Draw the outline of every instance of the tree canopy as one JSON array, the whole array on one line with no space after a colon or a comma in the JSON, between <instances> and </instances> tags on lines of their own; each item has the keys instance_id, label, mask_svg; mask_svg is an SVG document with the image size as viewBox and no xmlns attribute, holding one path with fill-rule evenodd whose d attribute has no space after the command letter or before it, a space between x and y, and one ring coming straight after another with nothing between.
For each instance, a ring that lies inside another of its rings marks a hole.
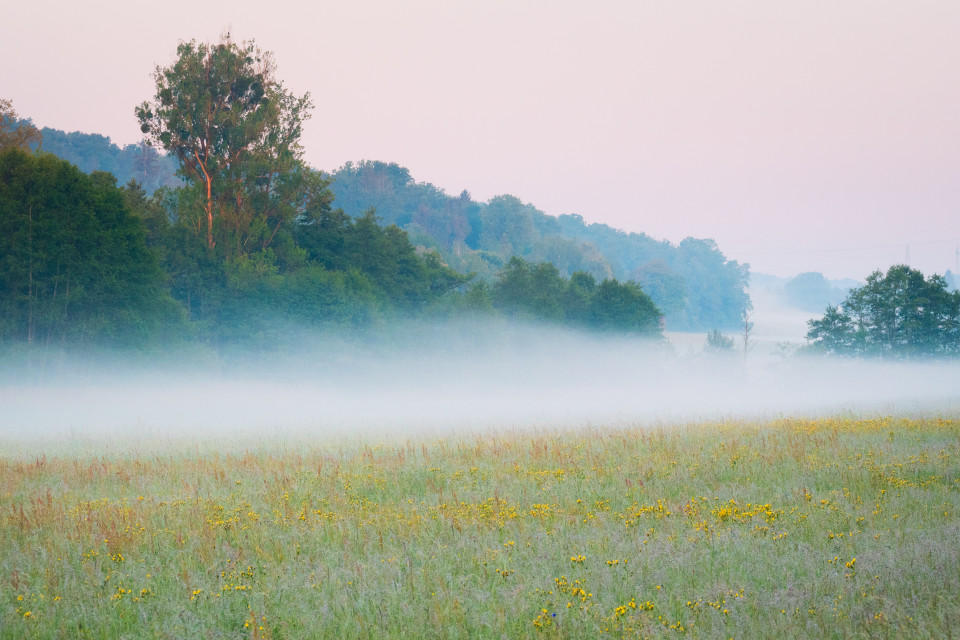
<instances>
[{"instance_id":1,"label":"tree canopy","mask_svg":"<svg viewBox=\"0 0 960 640\"><path fill-rule=\"evenodd\" d=\"M518 257L513 257L499 273L490 293L493 307L505 313L531 319L565 323L574 326L607 332L633 333L650 337L659 337L662 331L661 324L662 314L647 294L635 283L630 281L622 283L610 277L598 283L592 275L585 272L577 272L568 280L563 278L556 267L550 263L531 264Z\"/></svg>"},{"instance_id":2,"label":"tree canopy","mask_svg":"<svg viewBox=\"0 0 960 640\"><path fill-rule=\"evenodd\" d=\"M45 127L41 131L43 142L43 150L70 162L86 173L97 171L109 172L117 178L118 184L123 184L134 178L150 194L162 186L174 188L183 184L176 174L178 163L174 157L159 153L157 149L145 142L119 147L107 137L99 134L76 132L67 133L61 130Z\"/></svg>"},{"instance_id":3,"label":"tree canopy","mask_svg":"<svg viewBox=\"0 0 960 640\"><path fill-rule=\"evenodd\" d=\"M31 122L20 120L10 100L0 98L0 152L13 148L27 150L34 146L38 146L42 140L42 136L40 132Z\"/></svg>"},{"instance_id":4,"label":"tree canopy","mask_svg":"<svg viewBox=\"0 0 960 640\"><path fill-rule=\"evenodd\" d=\"M837 307L828 307L822 318L809 321L807 338L815 349L836 354L880 357L898 359L938 356L955 356L960 354L960 292L950 291L944 276L932 275L926 278L922 273L905 265L895 265L884 274L878 270L870 275L863 286L850 291L846 299Z\"/></svg>"},{"instance_id":5,"label":"tree canopy","mask_svg":"<svg viewBox=\"0 0 960 640\"><path fill-rule=\"evenodd\" d=\"M408 170L393 163L367 161L346 164L332 174L335 203L349 215L358 216L373 206L384 221L406 230L414 243L437 249L447 263L463 272L474 272L491 283L514 255L532 263L551 262L566 278L581 270L599 279L616 278L620 281L636 281L664 313L667 325L674 329L738 328L742 312L751 306L746 290L749 274L748 266L726 258L712 240L687 239L677 245L654 239L642 233L626 233L603 224L587 224L579 214L551 216L511 195L499 195L484 203L474 201L466 190L452 197L430 184L416 182Z\"/></svg>"},{"instance_id":6,"label":"tree canopy","mask_svg":"<svg viewBox=\"0 0 960 640\"><path fill-rule=\"evenodd\" d=\"M227 36L218 43L180 42L173 65L155 70L156 93L153 101L146 101L134 110L147 140L174 154L179 161L181 175L199 186L203 215L200 226L205 227L207 245L212 250L219 239L229 240L228 254L241 256L252 249L265 249L271 244L279 227L296 215L304 188L309 194L316 185L316 179L301 163L300 135L303 121L309 117L310 95L297 97L288 92L274 75L275 69L271 54L260 51L252 41L236 43ZM219 223L215 233L215 218Z\"/></svg>"},{"instance_id":7,"label":"tree canopy","mask_svg":"<svg viewBox=\"0 0 960 640\"><path fill-rule=\"evenodd\" d=\"M33 155L17 148L0 153L0 339L52 345L143 343L156 336L163 327L177 323L182 315L166 290L164 276L153 253L147 248L143 224L129 211L113 177L106 173L85 174L69 163L48 154Z\"/></svg>"}]
</instances>

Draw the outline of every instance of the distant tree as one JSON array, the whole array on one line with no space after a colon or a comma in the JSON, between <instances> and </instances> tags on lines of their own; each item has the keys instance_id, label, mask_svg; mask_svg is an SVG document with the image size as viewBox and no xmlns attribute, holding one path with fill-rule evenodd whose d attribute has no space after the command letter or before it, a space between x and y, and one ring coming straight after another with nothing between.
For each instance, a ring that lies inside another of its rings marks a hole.
<instances>
[{"instance_id":1,"label":"distant tree","mask_svg":"<svg viewBox=\"0 0 960 640\"><path fill-rule=\"evenodd\" d=\"M561 296L565 288L565 283L555 266L549 263L543 263L532 265L521 258L513 257L500 273L499 277L492 287L492 299L494 307L508 313L534 318L557 321L564 318Z\"/></svg>"},{"instance_id":2,"label":"distant tree","mask_svg":"<svg viewBox=\"0 0 960 640\"><path fill-rule=\"evenodd\" d=\"M549 263L531 264L515 256L501 271L492 288L491 297L494 308L505 313L527 318L567 324L600 331L631 333L653 336L661 335L661 313L650 299L635 282L621 283L614 279L606 279L598 284L592 275L585 272L577 272L568 280L564 280L555 266Z\"/></svg>"},{"instance_id":3,"label":"distant tree","mask_svg":"<svg viewBox=\"0 0 960 640\"><path fill-rule=\"evenodd\" d=\"M562 302L566 318L574 324L587 325L591 323L592 304L597 288L596 278L591 274L579 270L571 276L562 295Z\"/></svg>"},{"instance_id":4,"label":"distant tree","mask_svg":"<svg viewBox=\"0 0 960 640\"><path fill-rule=\"evenodd\" d=\"M312 179L302 166L300 140L302 122L309 116L310 96L297 97L289 93L277 79L271 54L260 51L253 42L234 43L228 36L216 44L181 42L172 66L155 69L156 93L153 100L144 102L134 110L148 141L176 155L183 177L201 186L201 201L208 248L216 246L214 218L221 219L224 233L230 233L232 254L268 247L279 227L295 215L301 184ZM247 246L252 239L256 246Z\"/></svg>"},{"instance_id":5,"label":"distant tree","mask_svg":"<svg viewBox=\"0 0 960 640\"><path fill-rule=\"evenodd\" d=\"M682 276L671 269L663 259L656 258L645 263L635 270L633 278L643 289L666 315L679 314L686 307L687 301L686 284Z\"/></svg>"},{"instance_id":6,"label":"distant tree","mask_svg":"<svg viewBox=\"0 0 960 640\"><path fill-rule=\"evenodd\" d=\"M751 319L753 314L748 310L744 310L742 314L742 334L743 355L745 361L755 345L755 340L753 333L754 324Z\"/></svg>"},{"instance_id":7,"label":"distant tree","mask_svg":"<svg viewBox=\"0 0 960 640\"><path fill-rule=\"evenodd\" d=\"M798 350L799 345L789 341L780 341L775 344L775 353L779 358L784 359L789 357Z\"/></svg>"},{"instance_id":8,"label":"distant tree","mask_svg":"<svg viewBox=\"0 0 960 640\"><path fill-rule=\"evenodd\" d=\"M705 345L705 351L712 353L732 353L735 349L735 342L734 338L726 336L717 329L714 329L707 333Z\"/></svg>"},{"instance_id":9,"label":"distant tree","mask_svg":"<svg viewBox=\"0 0 960 640\"><path fill-rule=\"evenodd\" d=\"M0 99L0 152L13 148L18 148L25 151L35 147L39 147L42 141L42 136L39 130L28 120L20 120L14 108L11 100L5 99Z\"/></svg>"},{"instance_id":10,"label":"distant tree","mask_svg":"<svg viewBox=\"0 0 960 640\"><path fill-rule=\"evenodd\" d=\"M950 292L943 276L935 275L924 278L922 273L905 265L897 265L889 268L886 274L876 271L868 277L865 285L852 290L839 307L828 307L822 319L809 321L807 338L814 348L830 353L857 355L873 355L895 359L960 354L960 292Z\"/></svg>"},{"instance_id":11,"label":"distant tree","mask_svg":"<svg viewBox=\"0 0 960 640\"><path fill-rule=\"evenodd\" d=\"M678 246L679 252L675 264L678 272L684 274L688 301L685 318L680 322L681 326L712 326L722 328L739 328L743 311L753 308L745 287L749 281L749 265L726 260L713 240L706 239L685 238Z\"/></svg>"},{"instance_id":12,"label":"distant tree","mask_svg":"<svg viewBox=\"0 0 960 640\"><path fill-rule=\"evenodd\" d=\"M42 132L44 144L43 149L75 165L82 171L89 174L98 171L109 172L118 175L117 159L121 152L120 148L111 142L109 138L101 134L74 132L67 133L63 131L45 127Z\"/></svg>"},{"instance_id":13,"label":"distant tree","mask_svg":"<svg viewBox=\"0 0 960 640\"><path fill-rule=\"evenodd\" d=\"M614 277L636 280L665 313L667 324L675 329L688 330L711 327L738 328L741 311L750 308L750 299L746 292L749 276L749 266L726 258L713 240L688 238L677 245L639 233L627 233L602 224L587 224L580 215L559 215L560 232L565 236L590 243L609 264ZM668 273L676 274L683 283L682 296L675 280ZM682 308L676 303L682 298ZM662 270L664 263L669 271ZM664 275L669 277L658 282Z\"/></svg>"},{"instance_id":14,"label":"distant tree","mask_svg":"<svg viewBox=\"0 0 960 640\"><path fill-rule=\"evenodd\" d=\"M850 315L843 311L844 306L838 307L827 307L822 318L808 321L808 328L807 339L811 341L816 348L827 353L844 354L857 354L862 352L862 344L855 338L859 330L854 324Z\"/></svg>"},{"instance_id":15,"label":"distant tree","mask_svg":"<svg viewBox=\"0 0 960 640\"><path fill-rule=\"evenodd\" d=\"M662 315L653 302L635 282L620 283L615 279L607 279L598 284L591 303L590 324L592 328L604 331L615 331L633 333L649 336L659 336L662 331L661 323Z\"/></svg>"},{"instance_id":16,"label":"distant tree","mask_svg":"<svg viewBox=\"0 0 960 640\"><path fill-rule=\"evenodd\" d=\"M133 163L133 167L136 172L137 180L142 184L153 182L156 175L159 171L159 152L144 141L135 146L137 153Z\"/></svg>"},{"instance_id":17,"label":"distant tree","mask_svg":"<svg viewBox=\"0 0 960 640\"><path fill-rule=\"evenodd\" d=\"M843 293L838 289L832 286L826 278L820 272L806 272L798 275L786 283L783 290L787 303L796 308L811 311L822 309L826 306L835 306L843 300Z\"/></svg>"},{"instance_id":18,"label":"distant tree","mask_svg":"<svg viewBox=\"0 0 960 640\"><path fill-rule=\"evenodd\" d=\"M141 220L145 228L147 244L156 255L161 256L167 249L165 244L171 225L171 221L167 211L162 204L166 194L165 190L158 192L156 198L149 196L142 183L132 178L120 188L125 205L130 212Z\"/></svg>"},{"instance_id":19,"label":"distant tree","mask_svg":"<svg viewBox=\"0 0 960 640\"><path fill-rule=\"evenodd\" d=\"M601 279L613 277L612 269L608 263L595 247L588 243L554 234L542 236L532 247L528 254L530 261L549 262L554 264L562 274L571 274L579 271L589 273L595 277Z\"/></svg>"},{"instance_id":20,"label":"distant tree","mask_svg":"<svg viewBox=\"0 0 960 640\"><path fill-rule=\"evenodd\" d=\"M483 221L479 241L480 248L508 255L528 255L536 239L536 229L534 221L535 208L530 205L526 205L519 199L511 195L501 195L491 199L483 211Z\"/></svg>"},{"instance_id":21,"label":"distant tree","mask_svg":"<svg viewBox=\"0 0 960 640\"><path fill-rule=\"evenodd\" d=\"M384 302L395 308L410 311L421 308L464 284L470 277L455 272L442 263L437 254L429 251L420 256L408 240L406 233L394 225L381 227L373 210L358 219L352 219L341 211L324 207L302 217L296 231L296 243L305 250L307 259L328 269L343 271L355 270L365 276Z\"/></svg>"},{"instance_id":22,"label":"distant tree","mask_svg":"<svg viewBox=\"0 0 960 640\"><path fill-rule=\"evenodd\" d=\"M84 172L105 171L112 173L121 184L135 178L144 188L149 195L162 186L173 187L181 185L181 180L176 176L177 162L171 156L159 154L156 149L143 143L128 145L122 148L112 142L108 137L93 133L71 132L45 127L41 131L43 138L43 150L53 154L75 165Z\"/></svg>"},{"instance_id":23,"label":"distant tree","mask_svg":"<svg viewBox=\"0 0 960 640\"><path fill-rule=\"evenodd\" d=\"M463 307L468 310L474 312L488 312L493 310L489 285L484 280L480 280L468 288L464 294L463 299Z\"/></svg>"}]
</instances>

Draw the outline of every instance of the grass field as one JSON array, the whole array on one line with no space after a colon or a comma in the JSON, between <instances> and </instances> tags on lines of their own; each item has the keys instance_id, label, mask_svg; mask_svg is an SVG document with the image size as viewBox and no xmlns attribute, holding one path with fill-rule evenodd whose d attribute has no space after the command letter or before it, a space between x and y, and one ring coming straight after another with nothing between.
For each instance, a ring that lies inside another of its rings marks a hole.
<instances>
[{"instance_id":1,"label":"grass field","mask_svg":"<svg viewBox=\"0 0 960 640\"><path fill-rule=\"evenodd\" d=\"M8 447L0 462L0 638L56 638L705 637L951 637L960 622L960 419L838 418L508 433L326 445L306 438L258 445L213 447L182 443L41 456Z\"/></svg>"}]
</instances>

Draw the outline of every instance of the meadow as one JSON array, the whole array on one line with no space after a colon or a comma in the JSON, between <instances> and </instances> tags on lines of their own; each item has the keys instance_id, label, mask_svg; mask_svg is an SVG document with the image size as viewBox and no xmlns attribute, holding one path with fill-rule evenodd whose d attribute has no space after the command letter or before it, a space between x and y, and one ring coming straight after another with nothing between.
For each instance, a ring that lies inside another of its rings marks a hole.
<instances>
[{"instance_id":1,"label":"meadow","mask_svg":"<svg viewBox=\"0 0 960 640\"><path fill-rule=\"evenodd\" d=\"M559 638L950 637L960 620L960 420L946 417L838 417L529 431L525 430L332 443L304 438L223 445L173 442L74 452L65 444L44 450L7 446L0 457L0 638Z\"/></svg>"}]
</instances>

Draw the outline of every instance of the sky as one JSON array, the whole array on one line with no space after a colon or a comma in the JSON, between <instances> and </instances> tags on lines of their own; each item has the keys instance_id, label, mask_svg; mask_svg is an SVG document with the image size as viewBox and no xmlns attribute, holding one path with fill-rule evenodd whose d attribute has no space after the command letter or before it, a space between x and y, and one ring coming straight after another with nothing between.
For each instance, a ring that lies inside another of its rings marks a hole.
<instances>
[{"instance_id":1,"label":"sky","mask_svg":"<svg viewBox=\"0 0 960 640\"><path fill-rule=\"evenodd\" d=\"M329 172L349 161L381 160L406 166L417 181L432 183L454 196L466 188L479 201L508 192L552 215L576 213L591 221L676 242L686 237L713 238L727 257L751 264L752 271L782 276L817 270L832 278L862 279L872 271L905 262L927 273L957 270L960 235L960 3L955 0L806 0L797 3L762 0L636 0L584 2L513 0L360 0L338 3L243 0L147 4L116 0L39 0L6 6L0 28L0 94L39 126L105 134L121 146L141 139L133 107L154 96L153 69L172 63L178 40L216 41L224 31L274 53L278 76L294 94L310 93L316 106L302 138L308 163Z\"/></svg>"}]
</instances>

